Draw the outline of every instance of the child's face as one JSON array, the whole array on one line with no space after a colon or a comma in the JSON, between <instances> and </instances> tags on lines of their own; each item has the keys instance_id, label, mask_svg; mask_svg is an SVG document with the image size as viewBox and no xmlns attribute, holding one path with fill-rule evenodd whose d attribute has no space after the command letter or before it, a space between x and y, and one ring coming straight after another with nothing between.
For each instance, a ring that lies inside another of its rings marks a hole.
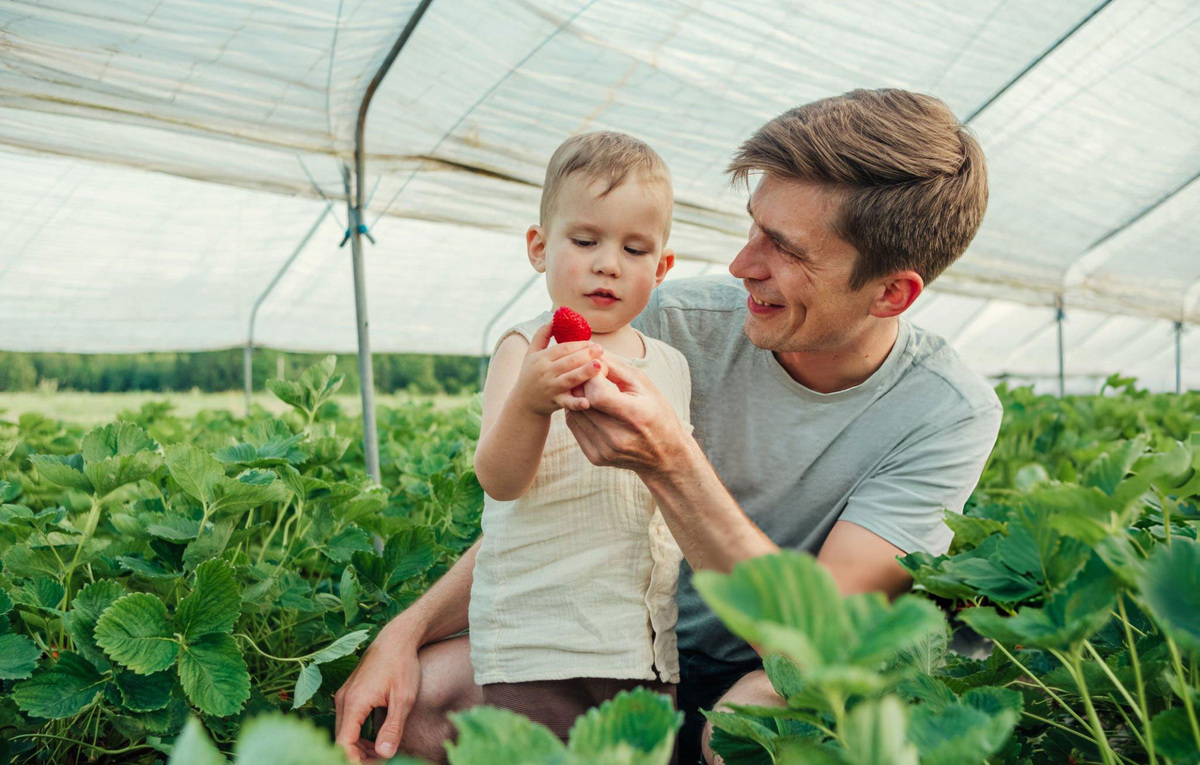
<instances>
[{"instance_id":1,"label":"child's face","mask_svg":"<svg viewBox=\"0 0 1200 765\"><path fill-rule=\"evenodd\" d=\"M660 183L647 183L633 176L601 198L604 181L590 181L576 173L564 180L554 217L543 226L532 226L527 233L529 259L537 271L546 273L548 290L555 307L568 307L584 316L596 334L607 334L626 326L643 310L652 292L673 265L674 254L664 249L669 215L669 189Z\"/></svg>"}]
</instances>

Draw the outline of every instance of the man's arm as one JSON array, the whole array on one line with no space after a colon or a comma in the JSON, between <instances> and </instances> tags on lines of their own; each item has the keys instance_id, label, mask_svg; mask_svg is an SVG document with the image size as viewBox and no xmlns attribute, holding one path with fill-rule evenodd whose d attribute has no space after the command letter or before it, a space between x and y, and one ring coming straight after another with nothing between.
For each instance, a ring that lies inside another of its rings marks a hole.
<instances>
[{"instance_id":1,"label":"man's arm","mask_svg":"<svg viewBox=\"0 0 1200 765\"><path fill-rule=\"evenodd\" d=\"M477 541L423 596L383 628L354 671L335 695L336 720L335 729L336 741L353 761L376 756L389 757L397 751L407 717L417 697L421 675L418 653L421 647L466 629L474 565L479 546ZM387 708L387 716L373 744L360 740L360 731L364 722L375 708Z\"/></svg>"},{"instance_id":2,"label":"man's arm","mask_svg":"<svg viewBox=\"0 0 1200 765\"><path fill-rule=\"evenodd\" d=\"M567 413L567 423L587 457L594 464L628 468L637 473L653 495L686 559L693 569L714 569L726 573L738 562L780 550L748 517L723 485L695 440L683 427L670 404L642 372L606 354L607 380L613 384L592 384L587 389L590 409Z\"/></svg>"}]
</instances>

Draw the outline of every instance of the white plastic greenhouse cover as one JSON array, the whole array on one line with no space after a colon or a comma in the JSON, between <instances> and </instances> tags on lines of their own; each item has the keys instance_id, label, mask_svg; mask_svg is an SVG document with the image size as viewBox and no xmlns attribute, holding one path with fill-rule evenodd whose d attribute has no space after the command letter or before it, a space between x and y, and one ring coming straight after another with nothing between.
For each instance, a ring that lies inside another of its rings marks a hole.
<instances>
[{"instance_id":1,"label":"white plastic greenhouse cover","mask_svg":"<svg viewBox=\"0 0 1200 765\"><path fill-rule=\"evenodd\" d=\"M543 309L548 301L525 260L522 232L534 220L545 161L565 136L593 129L627 130L661 152L675 175L677 275L722 271L745 239L745 191L731 188L722 170L734 148L764 121L795 105L858 87L901 87L939 95L976 131L988 156L991 196L985 223L967 254L918 301L910 316L947 337L983 373L1053 380L1058 373L1056 299L1064 301L1065 367L1074 389L1089 390L1112 371L1133 374L1155 389L1175 387L1175 323L1181 322L1184 384L1200 380L1200 301L1200 4L1192 0L1031 0L798 3L600 0L434 0L372 101L366 132L367 223L378 244L365 246L372 350L480 354L504 325ZM289 350L352 352L357 344L349 248L338 249L347 222L341 165L353 165L355 123L365 90L418 4L408 0L7 0L0 2L0 349L87 352L216 349L254 344ZM319 225L262 306L250 338L252 307L322 215Z\"/></svg>"}]
</instances>

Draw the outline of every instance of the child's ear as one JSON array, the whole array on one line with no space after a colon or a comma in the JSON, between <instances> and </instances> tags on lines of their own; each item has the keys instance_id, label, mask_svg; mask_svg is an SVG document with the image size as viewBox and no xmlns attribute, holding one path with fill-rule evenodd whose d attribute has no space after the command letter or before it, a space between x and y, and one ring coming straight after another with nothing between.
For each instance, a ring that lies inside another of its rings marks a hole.
<instances>
[{"instance_id":1,"label":"child's ear","mask_svg":"<svg viewBox=\"0 0 1200 765\"><path fill-rule=\"evenodd\" d=\"M662 252L656 271L656 279L655 286L660 285L669 271L673 267L675 260L675 255L673 250L667 249Z\"/></svg>"},{"instance_id":2,"label":"child's ear","mask_svg":"<svg viewBox=\"0 0 1200 765\"><path fill-rule=\"evenodd\" d=\"M526 234L528 259L531 264L538 273L545 273L546 247L545 235L543 229L537 225L533 225L528 229Z\"/></svg>"}]
</instances>

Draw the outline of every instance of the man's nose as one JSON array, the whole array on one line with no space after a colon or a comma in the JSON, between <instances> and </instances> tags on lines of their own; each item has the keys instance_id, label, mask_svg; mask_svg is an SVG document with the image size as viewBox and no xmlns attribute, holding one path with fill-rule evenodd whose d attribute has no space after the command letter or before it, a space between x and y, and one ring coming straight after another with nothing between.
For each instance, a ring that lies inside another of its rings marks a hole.
<instances>
[{"instance_id":1,"label":"man's nose","mask_svg":"<svg viewBox=\"0 0 1200 765\"><path fill-rule=\"evenodd\" d=\"M761 281L769 278L770 274L763 256L761 244L761 237L753 234L729 265L728 270L735 277L741 279L752 279Z\"/></svg>"}]
</instances>

